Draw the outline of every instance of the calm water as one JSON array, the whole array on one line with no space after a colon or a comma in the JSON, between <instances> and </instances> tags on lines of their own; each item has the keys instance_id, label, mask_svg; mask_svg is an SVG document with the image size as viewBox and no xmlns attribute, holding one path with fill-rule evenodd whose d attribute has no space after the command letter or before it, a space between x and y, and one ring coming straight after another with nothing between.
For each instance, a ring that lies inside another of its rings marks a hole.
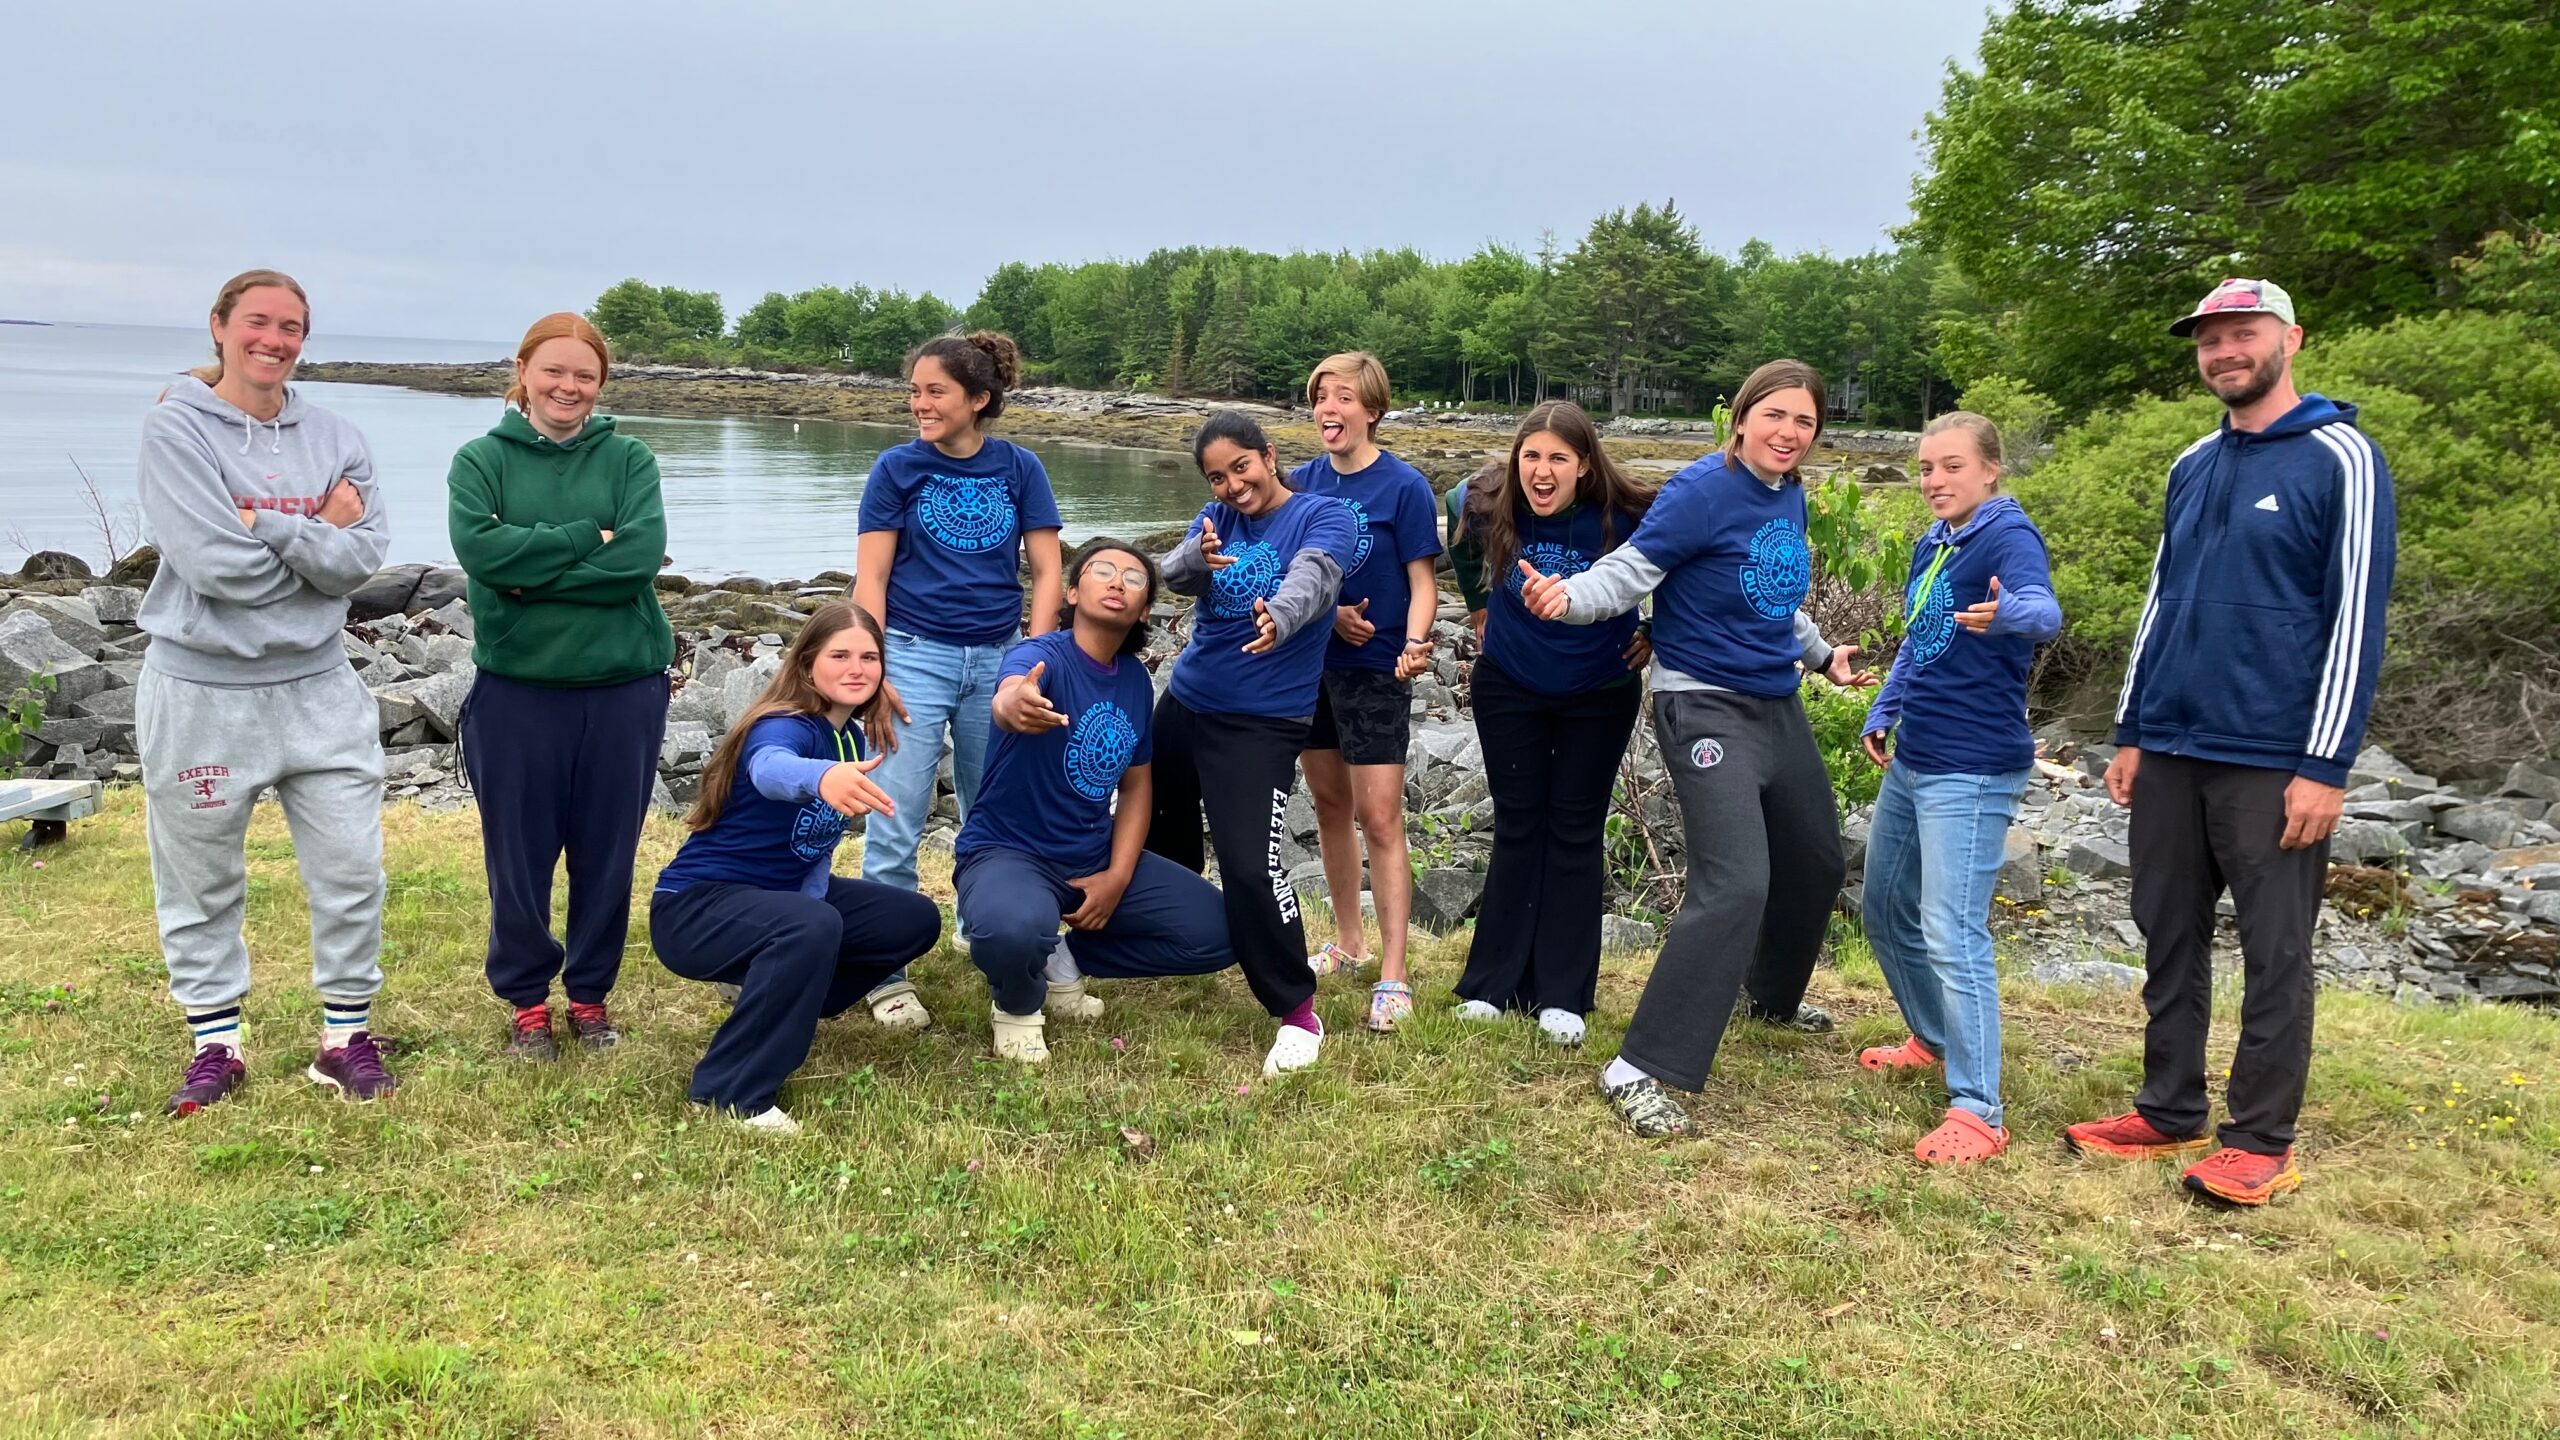
<instances>
[{"instance_id":1,"label":"calm water","mask_svg":"<svg viewBox=\"0 0 2560 1440\"><path fill-rule=\"evenodd\" d=\"M134 533L135 464L142 421L156 394L176 372L208 359L206 339L195 330L104 325L0 326L0 569L14 569L27 548L69 550L95 562L102 550L78 480L81 469L97 484L123 536ZM871 464L882 449L913 437L902 427L811 421L634 417L622 429L645 440L660 458L675 569L691 574L743 573L770 578L797 578L854 563L858 503ZM308 384L305 398L345 415L365 432L390 503L393 561L451 561L445 518L445 478L453 451L497 420L499 402L364 385ZM1069 543L1100 532L1129 535L1187 520L1208 497L1186 455L1035 444L1052 479ZM311 340L306 359L445 363L505 357L508 344L322 335Z\"/></svg>"}]
</instances>

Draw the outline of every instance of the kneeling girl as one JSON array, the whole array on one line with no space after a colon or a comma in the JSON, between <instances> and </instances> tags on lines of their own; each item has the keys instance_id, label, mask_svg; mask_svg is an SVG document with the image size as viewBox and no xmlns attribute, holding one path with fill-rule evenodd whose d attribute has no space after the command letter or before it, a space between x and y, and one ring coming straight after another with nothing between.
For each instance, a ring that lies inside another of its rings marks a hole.
<instances>
[{"instance_id":1,"label":"kneeling girl","mask_svg":"<svg viewBox=\"0 0 2560 1440\"><path fill-rule=\"evenodd\" d=\"M831 861L848 819L895 810L869 776L879 758L863 759L862 729L880 697L884 644L880 623L866 612L839 600L812 614L762 695L735 723L704 768L701 794L686 821L691 836L658 878L651 901L652 946L662 963L683 978L738 985L739 996L694 1073L689 1096L755 1127L789 1133L799 1126L776 1105L781 1084L806 1059L819 1020L853 1007L876 984L934 946L940 935L940 914L932 902L908 889L834 876Z\"/></svg>"},{"instance_id":2,"label":"kneeling girl","mask_svg":"<svg viewBox=\"0 0 2560 1440\"><path fill-rule=\"evenodd\" d=\"M1004 659L992 708L997 732L977 798L955 844L958 912L966 917L970 956L990 981L996 1054L1029 1064L1047 1059L1044 1018L1097 1019L1104 1004L1086 990L1085 976L1114 979L1210 973L1232 963L1222 899L1205 878L1143 848L1153 815L1151 677L1139 659L1159 578L1152 560L1122 542L1100 538L1083 545L1067 566L1065 626L1015 645Z\"/></svg>"}]
</instances>

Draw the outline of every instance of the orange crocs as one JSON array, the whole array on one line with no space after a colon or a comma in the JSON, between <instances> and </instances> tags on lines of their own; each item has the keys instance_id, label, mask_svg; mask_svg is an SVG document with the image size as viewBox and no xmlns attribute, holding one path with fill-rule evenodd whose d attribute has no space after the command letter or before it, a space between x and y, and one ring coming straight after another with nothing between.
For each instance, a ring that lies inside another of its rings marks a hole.
<instances>
[{"instance_id":1,"label":"orange crocs","mask_svg":"<svg viewBox=\"0 0 2560 1440\"><path fill-rule=\"evenodd\" d=\"M1917 1142L1914 1148L1916 1158L1929 1164L1965 1164L1982 1162L2002 1154L2008 1146L2009 1132L2004 1128L1995 1128L1971 1112L1951 1107L1940 1126Z\"/></svg>"},{"instance_id":2,"label":"orange crocs","mask_svg":"<svg viewBox=\"0 0 2560 1440\"><path fill-rule=\"evenodd\" d=\"M1901 1044L1890 1047L1869 1047L1861 1050L1857 1056L1860 1066L1873 1071L1895 1071L1925 1069L1937 1066L1941 1060L1915 1036L1908 1036Z\"/></svg>"}]
</instances>

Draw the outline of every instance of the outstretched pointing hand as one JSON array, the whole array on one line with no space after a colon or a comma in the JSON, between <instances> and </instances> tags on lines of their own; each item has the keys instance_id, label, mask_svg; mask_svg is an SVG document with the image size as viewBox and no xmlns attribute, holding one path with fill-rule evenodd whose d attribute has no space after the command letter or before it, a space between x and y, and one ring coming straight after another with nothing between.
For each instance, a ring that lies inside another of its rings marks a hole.
<instances>
[{"instance_id":1,"label":"outstretched pointing hand","mask_svg":"<svg viewBox=\"0 0 2560 1440\"><path fill-rule=\"evenodd\" d=\"M1275 648L1279 640L1277 622L1269 615L1265 601L1261 597L1254 600L1254 618L1259 632L1256 639L1242 647L1245 654L1264 654Z\"/></svg>"},{"instance_id":2,"label":"outstretched pointing hand","mask_svg":"<svg viewBox=\"0 0 2560 1440\"><path fill-rule=\"evenodd\" d=\"M1000 688L993 705L993 719L1001 728L1015 733L1036 734L1068 725L1069 719L1046 698L1042 685L1046 663L1044 659L1035 663L1026 674L1009 678Z\"/></svg>"},{"instance_id":3,"label":"outstretched pointing hand","mask_svg":"<svg viewBox=\"0 0 2560 1440\"><path fill-rule=\"evenodd\" d=\"M896 805L868 776L887 757L883 752L861 761L840 762L830 767L822 777L819 789L820 799L844 816L852 818L868 813L895 814Z\"/></svg>"},{"instance_id":4,"label":"outstretched pointing hand","mask_svg":"<svg viewBox=\"0 0 2560 1440\"><path fill-rule=\"evenodd\" d=\"M1214 523L1203 517L1200 541L1200 550L1205 563L1212 569L1222 569L1237 562L1234 556L1225 555L1222 550L1222 542L1214 527Z\"/></svg>"},{"instance_id":5,"label":"outstretched pointing hand","mask_svg":"<svg viewBox=\"0 0 2560 1440\"><path fill-rule=\"evenodd\" d=\"M1538 618L1551 621L1564 619L1569 603L1563 579L1540 573L1525 557L1517 561L1523 580L1521 596L1524 607Z\"/></svg>"},{"instance_id":6,"label":"outstretched pointing hand","mask_svg":"<svg viewBox=\"0 0 2560 1440\"><path fill-rule=\"evenodd\" d=\"M1995 621L2000 607L2000 582L1996 575L1990 578L1987 599L1958 613L1955 618L1958 624L1968 631L1978 634L1986 633Z\"/></svg>"}]
</instances>

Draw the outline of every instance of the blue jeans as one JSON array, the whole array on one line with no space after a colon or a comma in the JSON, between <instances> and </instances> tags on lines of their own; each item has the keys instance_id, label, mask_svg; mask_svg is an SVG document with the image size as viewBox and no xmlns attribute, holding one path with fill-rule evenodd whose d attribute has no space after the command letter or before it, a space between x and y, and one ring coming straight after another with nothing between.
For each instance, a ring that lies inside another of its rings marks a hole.
<instances>
[{"instance_id":1,"label":"blue jeans","mask_svg":"<svg viewBox=\"0 0 2560 1440\"><path fill-rule=\"evenodd\" d=\"M955 789L963 821L975 799L983 773L992 731L992 701L1003 656L1019 637L988 645L957 646L887 627L886 675L908 711L909 720L901 725L891 718L899 744L871 776L896 804L896 815L871 814L865 824L862 878L913 892L917 887L916 855L930 816L937 773L946 730L953 748ZM907 978L903 967L880 982L885 985Z\"/></svg>"},{"instance_id":2,"label":"blue jeans","mask_svg":"<svg viewBox=\"0 0 2560 1440\"><path fill-rule=\"evenodd\" d=\"M1889 768L1872 815L1862 908L1870 944L1913 1035L1943 1060L1951 1102L1997 1128L2004 1122L1999 1086L2001 1043L1997 972L1987 917L2004 853L2004 841L2032 769L1999 775L1921 774L1898 762Z\"/></svg>"},{"instance_id":3,"label":"blue jeans","mask_svg":"<svg viewBox=\"0 0 2560 1440\"><path fill-rule=\"evenodd\" d=\"M1062 917L1083 905L1083 893L1066 883L1084 871L1011 849L992 847L975 851L956 868L955 887L976 926L970 935L970 957L986 976L997 1008L1011 1015L1039 1012L1047 993L1045 967L1062 931ZM1155 853L1142 853L1131 881L1107 922L1099 930L1071 931L1072 959L1081 973L1096 980L1208 974L1234 965L1221 892L1203 877Z\"/></svg>"}]
</instances>

